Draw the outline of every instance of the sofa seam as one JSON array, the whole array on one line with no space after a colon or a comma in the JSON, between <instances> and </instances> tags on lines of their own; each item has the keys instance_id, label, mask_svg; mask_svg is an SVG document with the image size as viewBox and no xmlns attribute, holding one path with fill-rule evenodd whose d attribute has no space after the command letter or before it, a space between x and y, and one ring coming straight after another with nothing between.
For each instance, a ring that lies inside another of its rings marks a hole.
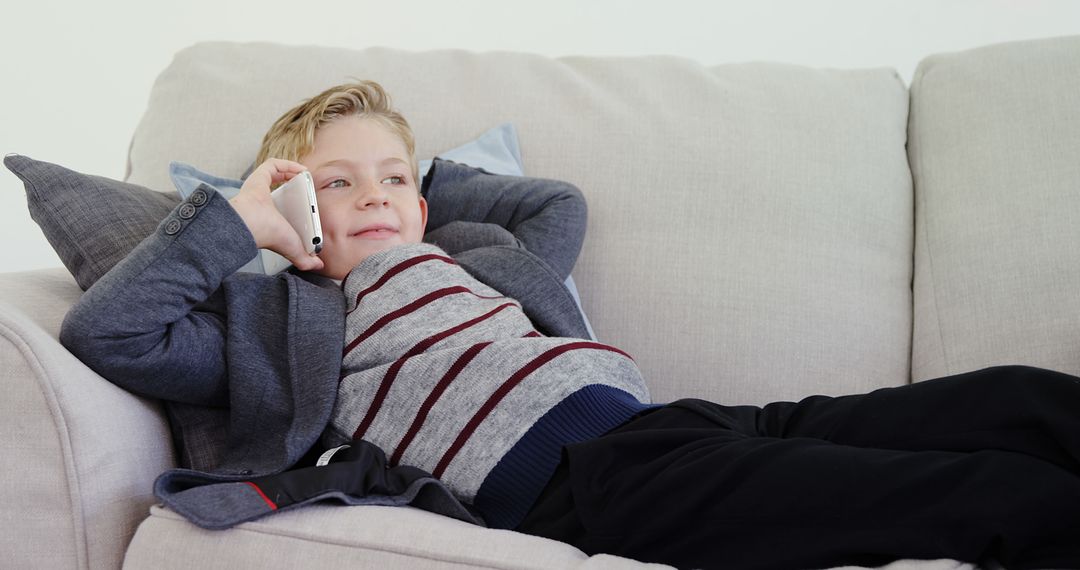
<instances>
[{"instance_id":1,"label":"sofa seam","mask_svg":"<svg viewBox=\"0 0 1080 570\"><path fill-rule=\"evenodd\" d=\"M65 482L68 488L68 499L73 508L72 520L76 551L78 568L89 568L89 547L85 531L86 527L85 510L82 503L77 474L75 468L75 460L71 444L70 433L56 394L42 379L47 373L41 360L34 349L9 323L0 320L0 337L4 338L16 348L34 372L36 383L48 406L61 446L61 450L64 460ZM11 315L10 311L0 310L0 315Z\"/></svg>"},{"instance_id":2,"label":"sofa seam","mask_svg":"<svg viewBox=\"0 0 1080 570\"><path fill-rule=\"evenodd\" d=\"M925 195L919 189L924 187L922 169L925 162L923 145L919 145L916 153L919 166L919 173L912 169L913 183L913 193L916 199L916 212L922 211L922 231L915 234L917 238L921 232L926 251L931 295L933 301L937 332L943 367L943 375L948 375L952 367L947 353L943 334L937 282L935 278L935 266L926 219L928 215L925 203ZM917 84L921 90L925 89L923 85L929 64L924 60L917 69L912 83L913 87ZM909 132L912 119L915 115L909 109ZM917 255L917 248L913 248L913 254ZM914 363L912 363L912 376L914 376ZM912 350L914 355L914 337L912 343ZM912 317L914 322L914 301ZM913 262L913 282L915 264ZM914 89L910 93L914 95ZM914 325L912 329L914 335Z\"/></svg>"}]
</instances>

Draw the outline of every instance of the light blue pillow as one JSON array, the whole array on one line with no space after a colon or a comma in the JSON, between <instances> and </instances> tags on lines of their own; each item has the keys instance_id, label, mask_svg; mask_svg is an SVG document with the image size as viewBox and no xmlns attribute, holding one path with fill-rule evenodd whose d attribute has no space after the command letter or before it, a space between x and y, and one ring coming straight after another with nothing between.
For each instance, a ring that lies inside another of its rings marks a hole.
<instances>
[{"instance_id":1,"label":"light blue pillow","mask_svg":"<svg viewBox=\"0 0 1080 570\"><path fill-rule=\"evenodd\" d=\"M516 130L511 123L504 123L487 131L474 140L451 150L438 154L437 157L475 168L479 168L496 175L524 176L523 162L521 158ZM419 172L426 173L430 169L433 159L419 161Z\"/></svg>"},{"instance_id":2,"label":"light blue pillow","mask_svg":"<svg viewBox=\"0 0 1080 570\"><path fill-rule=\"evenodd\" d=\"M441 158L499 175L523 176L524 172L516 130L511 123L504 123L489 130L470 142L437 155ZM170 164L170 177L181 196L185 199L201 184L209 185L227 198L232 198L238 193L242 185L242 180L218 177L201 171L189 164L175 161ZM580 298L572 277L568 277L565 283L579 309L591 339L596 340L591 324L581 307ZM261 253L238 270L246 272L266 273L263 255L278 255L263 249ZM425 173L430 169L433 159L419 161L419 172Z\"/></svg>"}]
</instances>

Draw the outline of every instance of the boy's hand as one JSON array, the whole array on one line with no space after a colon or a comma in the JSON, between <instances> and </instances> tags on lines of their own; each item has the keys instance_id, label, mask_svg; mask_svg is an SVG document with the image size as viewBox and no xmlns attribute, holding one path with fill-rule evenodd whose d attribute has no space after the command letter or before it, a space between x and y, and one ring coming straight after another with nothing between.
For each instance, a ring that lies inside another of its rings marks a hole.
<instances>
[{"instance_id":1,"label":"boy's hand","mask_svg":"<svg viewBox=\"0 0 1080 570\"><path fill-rule=\"evenodd\" d=\"M269 249L285 257L299 269L307 271L323 269L323 261L314 254L308 254L300 237L275 206L270 195L272 185L284 182L307 169L302 165L292 161L270 158L256 168L244 182L238 194L229 201L253 236L258 247Z\"/></svg>"}]
</instances>

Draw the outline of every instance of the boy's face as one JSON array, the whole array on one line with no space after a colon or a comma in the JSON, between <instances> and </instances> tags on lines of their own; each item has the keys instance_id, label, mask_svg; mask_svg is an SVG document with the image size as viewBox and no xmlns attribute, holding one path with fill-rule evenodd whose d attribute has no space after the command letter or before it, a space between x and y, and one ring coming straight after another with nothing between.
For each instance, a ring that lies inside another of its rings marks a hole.
<instances>
[{"instance_id":1,"label":"boy's face","mask_svg":"<svg viewBox=\"0 0 1080 570\"><path fill-rule=\"evenodd\" d=\"M376 120L348 116L333 120L316 130L313 151L298 161L308 168L314 179L324 240L321 255L325 267L317 273L336 279L343 279L354 267L371 254L405 243L421 242L427 219L427 202L419 195L417 183L413 178L410 158L404 143L391 131Z\"/></svg>"}]
</instances>

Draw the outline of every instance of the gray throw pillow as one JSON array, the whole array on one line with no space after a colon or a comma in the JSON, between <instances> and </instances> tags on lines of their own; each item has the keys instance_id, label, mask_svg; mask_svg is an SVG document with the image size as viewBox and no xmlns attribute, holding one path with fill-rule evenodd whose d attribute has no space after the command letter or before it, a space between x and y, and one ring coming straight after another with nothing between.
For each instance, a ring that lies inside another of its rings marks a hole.
<instances>
[{"instance_id":1,"label":"gray throw pillow","mask_svg":"<svg viewBox=\"0 0 1080 570\"><path fill-rule=\"evenodd\" d=\"M87 289L149 235L181 200L176 192L160 193L143 187L98 176L82 174L57 165L12 153L4 158L4 165L24 182L30 216L38 224L63 263L83 290Z\"/></svg>"}]
</instances>

